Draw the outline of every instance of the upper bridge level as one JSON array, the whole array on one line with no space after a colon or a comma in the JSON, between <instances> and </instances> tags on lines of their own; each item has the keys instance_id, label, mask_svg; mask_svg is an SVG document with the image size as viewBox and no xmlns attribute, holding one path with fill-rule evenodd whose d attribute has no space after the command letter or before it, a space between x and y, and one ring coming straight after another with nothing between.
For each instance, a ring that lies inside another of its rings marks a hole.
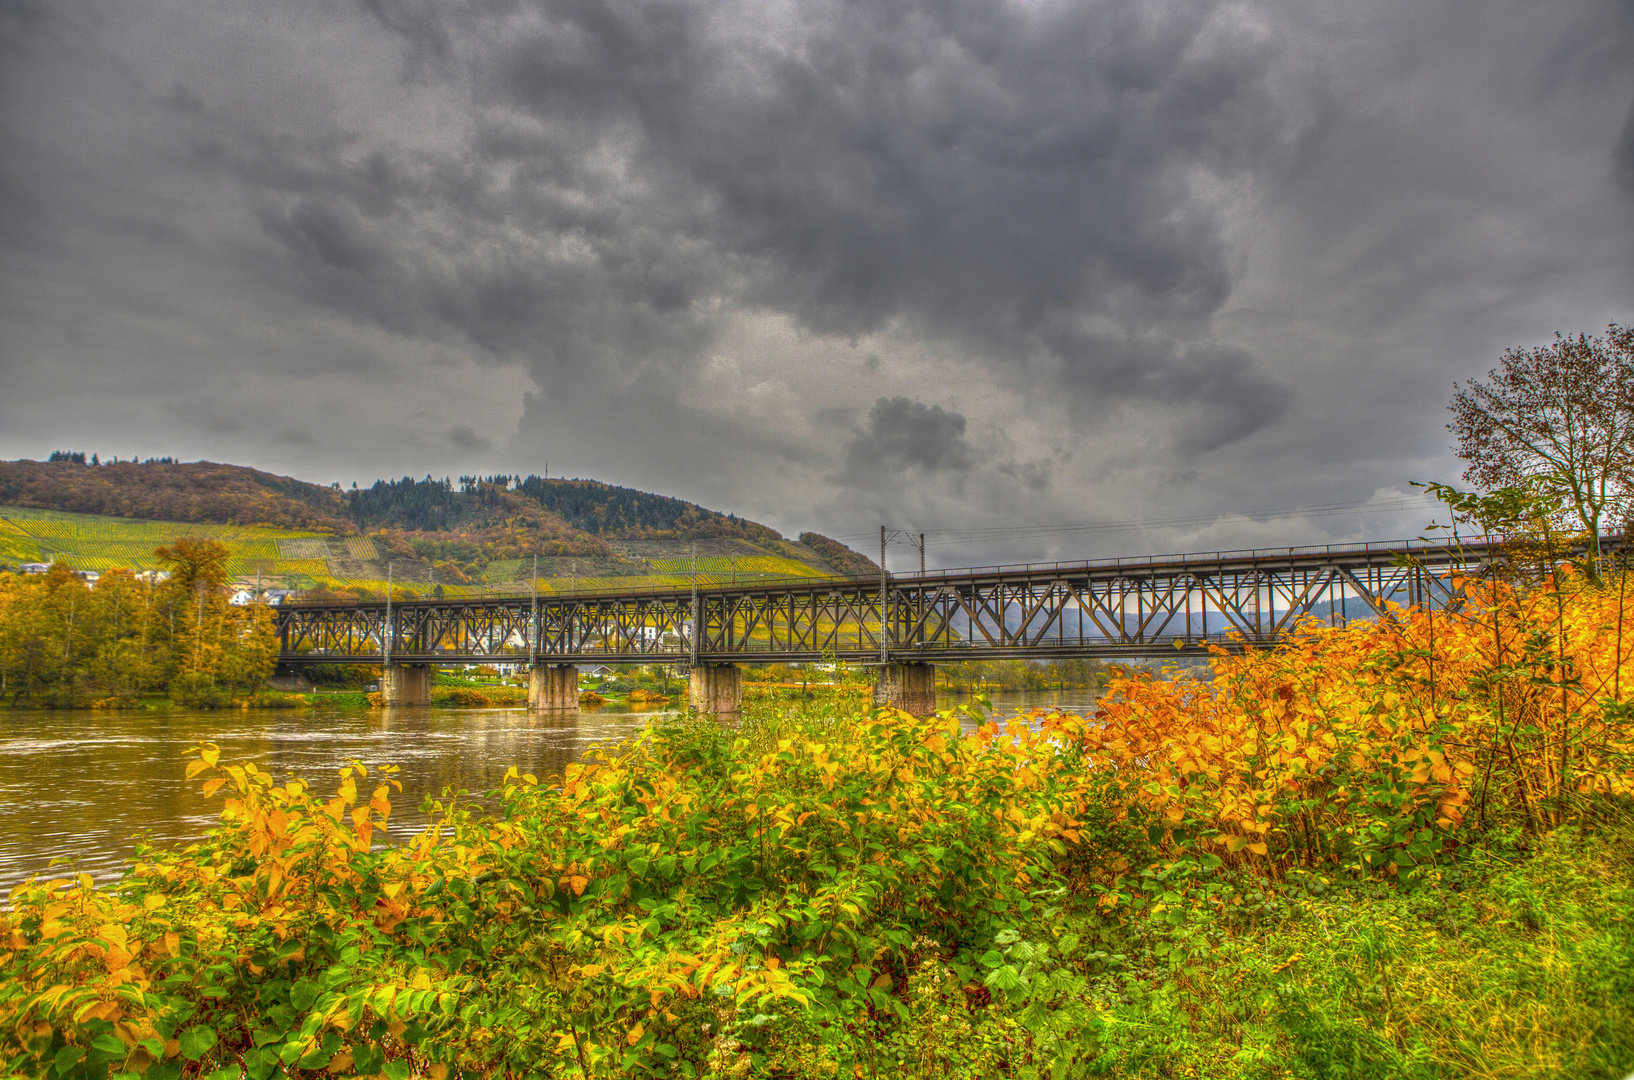
<instances>
[{"instance_id":1,"label":"upper bridge level","mask_svg":"<svg viewBox=\"0 0 1634 1080\"><path fill-rule=\"evenodd\" d=\"M1459 572L1480 572L1498 553L1487 546L1404 542L1267 549L1065 563L1019 565L834 579L762 581L742 586L354 602L290 602L276 611L281 664L358 663L409 665L506 662L538 665L677 662L702 666L747 662L845 660L855 663L908 664L1003 658L1131 657L1205 654L1210 646L1268 647L1300 619L1313 616L1331 624L1383 614L1392 605L1439 605L1457 598Z\"/></svg>"}]
</instances>

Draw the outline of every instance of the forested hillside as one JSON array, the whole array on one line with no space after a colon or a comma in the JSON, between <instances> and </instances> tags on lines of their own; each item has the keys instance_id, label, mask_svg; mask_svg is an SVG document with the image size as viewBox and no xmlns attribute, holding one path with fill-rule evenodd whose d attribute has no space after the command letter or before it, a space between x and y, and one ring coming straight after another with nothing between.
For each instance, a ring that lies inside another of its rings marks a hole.
<instances>
[{"instance_id":1,"label":"forested hillside","mask_svg":"<svg viewBox=\"0 0 1634 1080\"><path fill-rule=\"evenodd\" d=\"M379 480L367 488L346 491L236 465L206 462L182 463L166 459L102 463L81 451L58 451L50 461L0 461L0 505L162 521L252 525L318 530L342 536L385 529L427 533L458 532L503 527L541 530L578 554L605 552L605 543L586 538L574 544L575 534L626 539L717 538L776 541L780 534L766 526L675 498L590 480L508 476Z\"/></svg>"},{"instance_id":2,"label":"forested hillside","mask_svg":"<svg viewBox=\"0 0 1634 1080\"><path fill-rule=\"evenodd\" d=\"M254 525L325 531L345 535L356 531L349 518L346 501L340 490L239 466L206 462L182 464L171 461L83 463L83 455L62 453L57 461L0 461L0 504L87 514L181 522Z\"/></svg>"},{"instance_id":3,"label":"forested hillside","mask_svg":"<svg viewBox=\"0 0 1634 1080\"><path fill-rule=\"evenodd\" d=\"M595 534L613 534L628 538L646 538L671 534L687 537L735 537L752 540L779 540L777 531L729 513L725 515L679 499L589 480L551 480L531 475L519 482L517 490L581 529Z\"/></svg>"},{"instance_id":4,"label":"forested hillside","mask_svg":"<svg viewBox=\"0 0 1634 1080\"><path fill-rule=\"evenodd\" d=\"M522 519L547 517L572 529L599 536L631 539L732 537L753 540L778 540L779 534L768 527L728 514L724 515L683 500L590 480L497 475L460 477L457 483L447 478L380 480L370 487L345 493L352 520L361 529L387 527L419 531L445 531L459 527L484 527Z\"/></svg>"},{"instance_id":5,"label":"forested hillside","mask_svg":"<svg viewBox=\"0 0 1634 1080\"><path fill-rule=\"evenodd\" d=\"M534 588L576 590L690 583L696 575L704 583L875 572L871 562L824 537L821 548L784 541L766 526L674 498L593 481L507 476L384 480L348 492L232 465L160 461L103 463L81 452L58 452L49 462L0 462L0 567L62 560L77 570L147 569L156 545L186 534L207 535L228 545L230 573L264 585L298 589L312 595L372 595L382 592L388 579L407 589L423 591Z\"/></svg>"},{"instance_id":6,"label":"forested hillside","mask_svg":"<svg viewBox=\"0 0 1634 1080\"><path fill-rule=\"evenodd\" d=\"M803 532L798 539L814 551L825 561L842 573L850 575L874 574L880 570L876 562L833 539L813 532Z\"/></svg>"}]
</instances>

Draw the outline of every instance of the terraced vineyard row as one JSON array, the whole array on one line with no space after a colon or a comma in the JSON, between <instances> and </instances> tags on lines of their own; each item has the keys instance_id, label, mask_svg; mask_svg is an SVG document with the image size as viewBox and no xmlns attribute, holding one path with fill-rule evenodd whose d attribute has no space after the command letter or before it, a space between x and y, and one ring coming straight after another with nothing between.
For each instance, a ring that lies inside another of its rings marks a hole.
<instances>
[{"instance_id":1,"label":"terraced vineyard row","mask_svg":"<svg viewBox=\"0 0 1634 1080\"><path fill-rule=\"evenodd\" d=\"M0 507L0 561L14 565L26 562L65 560L76 569L104 572L116 568L149 569L156 565L153 550L184 534L220 540L229 548L228 572L237 575L318 576L327 572L323 559L292 560L281 557L280 543L323 544L317 534L248 526L126 520L16 507Z\"/></svg>"},{"instance_id":2,"label":"terraced vineyard row","mask_svg":"<svg viewBox=\"0 0 1634 1080\"><path fill-rule=\"evenodd\" d=\"M742 580L747 577L825 577L819 570L800 560L784 557L767 555L763 556L741 556L734 560L720 556L698 557L697 564L700 575L724 576L728 581L734 573ZM690 582L693 562L689 557L677 558L660 558L648 560L651 566L662 573L686 576Z\"/></svg>"},{"instance_id":3,"label":"terraced vineyard row","mask_svg":"<svg viewBox=\"0 0 1634 1080\"><path fill-rule=\"evenodd\" d=\"M318 533L261 527L147 521L0 506L0 566L65 559L74 569L104 572L118 568L154 569L154 549L187 534L219 540L229 548L228 571L234 578L299 589L356 586L380 593L386 586L381 550L367 537L333 538ZM619 575L606 572L619 566L618 560L551 560L553 573L540 575L540 593L555 595L617 590L690 587L695 577L691 557L655 557L642 560L648 573ZM697 582L704 587L751 584L757 581L825 576L823 571L794 557L744 554L735 558L710 554L697 559ZM483 579L460 586L438 577L443 595L472 595L494 590L523 591L530 586L532 559L509 559L488 564ZM395 585L422 594L431 590L423 567L410 572L399 562ZM573 574L569 566L587 571Z\"/></svg>"}]
</instances>

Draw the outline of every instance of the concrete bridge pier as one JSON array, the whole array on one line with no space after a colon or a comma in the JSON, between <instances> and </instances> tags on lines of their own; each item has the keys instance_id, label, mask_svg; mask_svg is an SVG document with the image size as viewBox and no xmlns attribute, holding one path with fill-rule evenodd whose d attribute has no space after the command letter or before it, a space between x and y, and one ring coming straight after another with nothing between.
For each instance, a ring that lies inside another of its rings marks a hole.
<instances>
[{"instance_id":1,"label":"concrete bridge pier","mask_svg":"<svg viewBox=\"0 0 1634 1080\"><path fill-rule=\"evenodd\" d=\"M530 669L528 696L528 710L559 714L576 714L580 710L577 666L571 665L555 665L539 664Z\"/></svg>"},{"instance_id":2,"label":"concrete bridge pier","mask_svg":"<svg viewBox=\"0 0 1634 1080\"><path fill-rule=\"evenodd\" d=\"M737 717L741 712L742 690L741 669L733 664L700 664L691 668L689 679L688 704L702 712L724 717Z\"/></svg>"},{"instance_id":3,"label":"concrete bridge pier","mask_svg":"<svg viewBox=\"0 0 1634 1080\"><path fill-rule=\"evenodd\" d=\"M896 708L916 716L927 716L936 712L934 665L927 663L891 663L879 667L873 698L874 705Z\"/></svg>"},{"instance_id":4,"label":"concrete bridge pier","mask_svg":"<svg viewBox=\"0 0 1634 1080\"><path fill-rule=\"evenodd\" d=\"M432 681L432 668L428 665L406 665L392 664L382 668L381 690L383 702L386 706L414 706L430 704Z\"/></svg>"}]
</instances>

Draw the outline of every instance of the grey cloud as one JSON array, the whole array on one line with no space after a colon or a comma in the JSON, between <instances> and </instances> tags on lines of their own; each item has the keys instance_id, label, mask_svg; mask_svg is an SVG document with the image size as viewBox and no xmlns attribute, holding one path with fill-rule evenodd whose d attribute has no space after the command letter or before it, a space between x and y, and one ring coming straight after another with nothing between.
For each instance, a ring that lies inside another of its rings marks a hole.
<instances>
[{"instance_id":1,"label":"grey cloud","mask_svg":"<svg viewBox=\"0 0 1634 1080\"><path fill-rule=\"evenodd\" d=\"M493 445L479 452L655 488L832 532L900 513L920 522L1082 517L1086 505L1127 517L1344 497L1447 469L1438 410L1451 379L1483 371L1505 347L1629 318L1634 177L1634 37L1625 0L1340 3L1336 0L799 0L363 0L358 4L233 0L26 0L0 6L0 413L0 437L117 423L165 427L192 452L385 474L458 471L460 429ZM235 420L236 396L290 412Z\"/></svg>"},{"instance_id":2,"label":"grey cloud","mask_svg":"<svg viewBox=\"0 0 1634 1080\"><path fill-rule=\"evenodd\" d=\"M1028 490L1038 493L1046 492L1051 484L1054 471L1049 461L1021 462L1006 461L996 466L997 473L1021 482Z\"/></svg>"},{"instance_id":3,"label":"grey cloud","mask_svg":"<svg viewBox=\"0 0 1634 1080\"><path fill-rule=\"evenodd\" d=\"M445 432L445 436L449 443L459 450L466 451L484 451L492 449L492 441L477 434L469 425L457 425L450 428Z\"/></svg>"},{"instance_id":4,"label":"grey cloud","mask_svg":"<svg viewBox=\"0 0 1634 1080\"><path fill-rule=\"evenodd\" d=\"M551 0L499 7L369 1L368 11L403 40L417 79L469 78L477 99L469 144L447 155L380 147L361 155L332 134L238 147L234 167L269 196L261 217L302 294L406 333L441 325L498 355L525 355L544 380L588 364L658 365L684 379L718 326L701 297L789 313L811 332L852 336L893 327L945 342L1008 373L1087 319L1162 338L1172 353L1200 335L1231 291L1232 271L1218 213L1192 191L1199 174L1226 178L1274 172L1289 155L1294 124L1265 81L1275 44L1236 31L1215 5L1109 3L1014 9L985 0L864 5L811 4L754 19L729 4ZM1269 413L1239 412L1225 428L1234 431ZM1255 381L1251 362L1234 368L1237 381Z\"/></svg>"},{"instance_id":5,"label":"grey cloud","mask_svg":"<svg viewBox=\"0 0 1634 1080\"><path fill-rule=\"evenodd\" d=\"M881 398L877 400L868 415L864 427L847 443L845 454L847 476L855 480L879 474L913 469L928 473L962 473L972 469L975 455L965 437L966 418L960 413L903 397Z\"/></svg>"},{"instance_id":6,"label":"grey cloud","mask_svg":"<svg viewBox=\"0 0 1634 1080\"><path fill-rule=\"evenodd\" d=\"M179 112L199 116L205 114L205 104L201 97L184 83L177 81L172 84L170 89L160 101L161 104Z\"/></svg>"},{"instance_id":7,"label":"grey cloud","mask_svg":"<svg viewBox=\"0 0 1634 1080\"><path fill-rule=\"evenodd\" d=\"M1083 389L1085 395L1112 403L1138 401L1164 406L1191 406L1177 447L1186 454L1209 452L1241 439L1282 417L1293 399L1293 388L1257 369L1252 355L1240 348L1206 344L1179 349L1165 339L1137 341L1063 332L1050 335L1053 352L1064 365L1064 380Z\"/></svg>"},{"instance_id":8,"label":"grey cloud","mask_svg":"<svg viewBox=\"0 0 1634 1080\"><path fill-rule=\"evenodd\" d=\"M1613 151L1613 164L1618 181L1628 193L1634 194L1634 105L1630 109Z\"/></svg>"},{"instance_id":9,"label":"grey cloud","mask_svg":"<svg viewBox=\"0 0 1634 1080\"><path fill-rule=\"evenodd\" d=\"M179 425L215 435L228 435L245 431L247 426L244 416L245 406L236 407L228 402L204 401L197 400L185 402L179 401L166 402L162 407L162 412L171 420Z\"/></svg>"}]
</instances>

